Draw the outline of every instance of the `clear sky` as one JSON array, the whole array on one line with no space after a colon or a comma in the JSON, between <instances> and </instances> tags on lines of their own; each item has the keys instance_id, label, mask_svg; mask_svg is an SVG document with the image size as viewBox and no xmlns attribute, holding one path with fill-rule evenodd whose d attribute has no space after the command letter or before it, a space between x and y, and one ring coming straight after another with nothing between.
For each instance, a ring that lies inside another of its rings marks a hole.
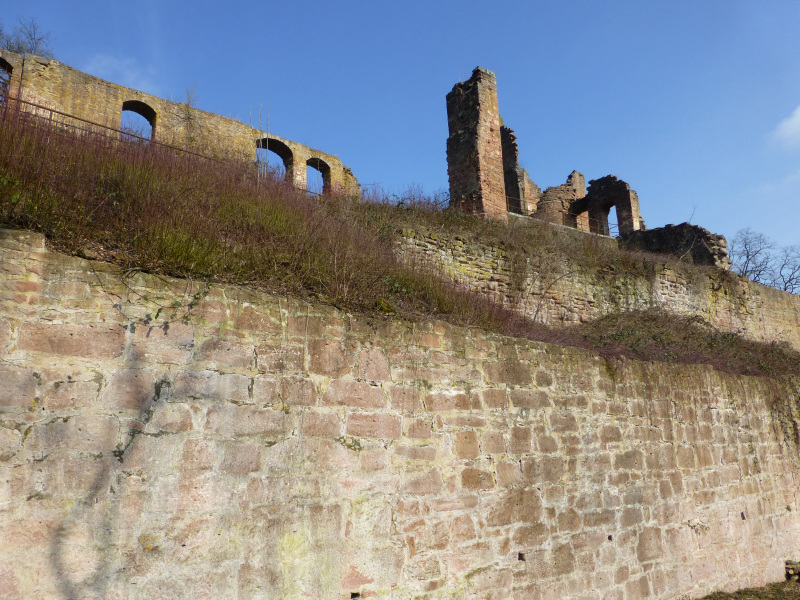
<instances>
[{"instance_id":1,"label":"clear sky","mask_svg":"<svg viewBox=\"0 0 800 600\"><path fill-rule=\"evenodd\" d=\"M445 94L479 65L497 73L501 115L518 136L522 164L541 188L562 184L574 168L591 179L612 173L638 190L643 215L649 227L688 220L729 237L748 225L785 245L800 243L800 2L793 0L557 0L500 1L448 0L231 1L3 0L2 20L7 30L21 18L32 18L55 36L52 45L58 60L89 73L179 102L193 88L197 107L258 125L260 105L262 126L275 134L339 156L364 184L377 184L396 194L415 184L429 193L447 189Z\"/></svg>"}]
</instances>

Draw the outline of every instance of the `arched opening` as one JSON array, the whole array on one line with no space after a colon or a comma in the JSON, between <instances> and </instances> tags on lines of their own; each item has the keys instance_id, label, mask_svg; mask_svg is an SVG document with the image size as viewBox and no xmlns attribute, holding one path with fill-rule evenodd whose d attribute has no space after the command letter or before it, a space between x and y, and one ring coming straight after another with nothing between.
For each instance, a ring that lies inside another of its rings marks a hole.
<instances>
[{"instance_id":1,"label":"arched opening","mask_svg":"<svg viewBox=\"0 0 800 600\"><path fill-rule=\"evenodd\" d=\"M156 120L156 113L154 109L145 103L137 100L131 100L123 102L120 128L123 133L123 139L136 140L140 138L149 139L153 139L155 134Z\"/></svg>"},{"instance_id":2,"label":"arched opening","mask_svg":"<svg viewBox=\"0 0 800 600\"><path fill-rule=\"evenodd\" d=\"M260 175L270 177L277 180L293 181L293 169L294 159L292 150L285 144L279 140L268 138L263 138L256 141L256 163Z\"/></svg>"},{"instance_id":3,"label":"arched opening","mask_svg":"<svg viewBox=\"0 0 800 600\"><path fill-rule=\"evenodd\" d=\"M8 97L10 89L10 85L13 68L6 60L0 58L0 102L4 102Z\"/></svg>"},{"instance_id":4,"label":"arched opening","mask_svg":"<svg viewBox=\"0 0 800 600\"><path fill-rule=\"evenodd\" d=\"M307 184L306 189L313 194L326 194L330 193L330 166L320 158L313 157L307 160Z\"/></svg>"}]
</instances>

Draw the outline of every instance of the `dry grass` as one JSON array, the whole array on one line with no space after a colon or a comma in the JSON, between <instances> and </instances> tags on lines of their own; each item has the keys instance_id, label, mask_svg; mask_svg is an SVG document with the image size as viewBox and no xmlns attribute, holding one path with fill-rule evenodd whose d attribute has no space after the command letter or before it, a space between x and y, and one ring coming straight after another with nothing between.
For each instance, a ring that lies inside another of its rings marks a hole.
<instances>
[{"instance_id":1,"label":"dry grass","mask_svg":"<svg viewBox=\"0 0 800 600\"><path fill-rule=\"evenodd\" d=\"M787 581L772 584L759 588L746 589L731 593L716 592L703 597L701 600L800 600L800 583Z\"/></svg>"},{"instance_id":2,"label":"dry grass","mask_svg":"<svg viewBox=\"0 0 800 600\"><path fill-rule=\"evenodd\" d=\"M400 200L377 194L365 201L335 195L312 199L279 180L259 177L253 165L222 163L153 144L113 138L105 134L77 133L44 126L33 116L8 112L0 127L0 226L31 229L45 233L58 251L110 260L127 269L246 285L272 292L310 298L353 311L417 318L439 318L461 325L474 325L513 336L592 349L603 354L688 363L705 362L727 371L757 375L800 374L800 355L783 346L758 344L716 331L700 321L661 314L613 314L591 324L572 328L549 328L517 314L470 287L444 277L436 265L400 258L395 251L399 232L405 227L439 231L487 244L503 246L511 258L528 257L540 276L566 259L582 269L607 274L650 274L665 261L660 257L621 251L591 236L566 236L557 228L541 223L497 223L447 209L412 190Z\"/></svg>"}]
</instances>

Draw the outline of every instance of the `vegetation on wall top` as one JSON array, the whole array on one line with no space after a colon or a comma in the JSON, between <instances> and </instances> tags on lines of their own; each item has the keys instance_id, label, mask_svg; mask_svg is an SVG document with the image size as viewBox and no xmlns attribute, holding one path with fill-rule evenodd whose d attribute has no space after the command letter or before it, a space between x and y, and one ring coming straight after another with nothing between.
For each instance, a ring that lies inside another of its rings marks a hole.
<instances>
[{"instance_id":1,"label":"vegetation on wall top","mask_svg":"<svg viewBox=\"0 0 800 600\"><path fill-rule=\"evenodd\" d=\"M565 257L582 268L605 273L654 272L664 257L626 252L583 235L580 243L564 239L553 226L537 223L504 225L451 211L412 193L398 202L379 194L363 200L334 195L312 198L281 181L259 175L252 165L221 163L144 141L119 140L105 133L79 132L48 127L31 115L0 107L0 226L32 229L46 234L54 248L67 253L114 262L125 272L142 271L244 285L279 294L289 294L332 304L347 310L412 318L437 318L552 343L592 348L602 353L687 363L704 362L734 372L762 375L800 372L800 355L785 346L757 344L715 331L699 321L658 314L613 315L584 326L553 329L518 314L476 290L443 275L440 266L396 251L403 227L423 228L503 246L514 263L514 253L532 258L529 268L544 273Z\"/></svg>"}]
</instances>

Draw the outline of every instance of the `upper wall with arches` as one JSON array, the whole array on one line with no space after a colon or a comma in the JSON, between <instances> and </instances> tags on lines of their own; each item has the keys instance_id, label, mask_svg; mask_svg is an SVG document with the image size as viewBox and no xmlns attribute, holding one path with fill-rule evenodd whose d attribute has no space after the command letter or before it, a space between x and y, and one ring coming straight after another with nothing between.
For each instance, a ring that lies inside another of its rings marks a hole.
<instances>
[{"instance_id":1,"label":"upper wall with arches","mask_svg":"<svg viewBox=\"0 0 800 600\"><path fill-rule=\"evenodd\" d=\"M174 102L92 76L57 61L29 54L20 55L0 49L0 59L11 67L9 96L51 109L110 128L120 129L124 111L130 111L144 118L150 126L149 137L156 141L185 148L204 155L253 162L260 139L275 140L270 146L279 142L288 148L294 164L304 166L292 170L292 181L299 187L306 188L306 166L327 170L328 191L339 190L355 194L359 194L358 183L350 170L335 156L262 131L235 120L195 108L189 103Z\"/></svg>"}]
</instances>

